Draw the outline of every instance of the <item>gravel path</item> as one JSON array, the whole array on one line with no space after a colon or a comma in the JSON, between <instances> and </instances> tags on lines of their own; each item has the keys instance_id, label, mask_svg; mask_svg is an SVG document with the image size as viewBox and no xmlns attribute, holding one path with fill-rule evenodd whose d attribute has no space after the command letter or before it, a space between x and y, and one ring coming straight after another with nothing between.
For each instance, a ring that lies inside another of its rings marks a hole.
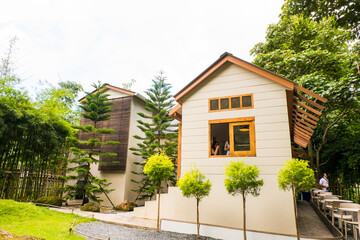
<instances>
[{"instance_id":1,"label":"gravel path","mask_svg":"<svg viewBox=\"0 0 360 240\"><path fill-rule=\"evenodd\" d=\"M155 230L146 230L137 228L133 228L112 224L105 223L101 222L92 222L88 223L83 223L76 226L75 229L83 233L96 237L106 239L110 238L112 240L135 240L144 239L148 240L159 239L171 239L176 240L180 239L185 240L197 240L196 235L184 234L164 231L160 231L158 234ZM211 240L215 238L203 237L201 239ZM88 239L93 240L93 238L85 238Z\"/></svg>"}]
</instances>

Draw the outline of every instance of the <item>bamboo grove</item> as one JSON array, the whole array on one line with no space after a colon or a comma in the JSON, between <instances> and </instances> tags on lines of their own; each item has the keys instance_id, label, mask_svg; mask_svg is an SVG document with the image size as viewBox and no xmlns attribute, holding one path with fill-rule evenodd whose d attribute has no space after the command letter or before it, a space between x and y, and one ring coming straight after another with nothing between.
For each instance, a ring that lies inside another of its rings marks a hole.
<instances>
[{"instance_id":1,"label":"bamboo grove","mask_svg":"<svg viewBox=\"0 0 360 240\"><path fill-rule=\"evenodd\" d=\"M82 89L80 84L70 81L59 82L58 86L46 85L36 95L36 99L32 99L27 92L20 87L21 80L15 73L12 60L17 38L10 39L8 52L0 58L0 198L11 199L19 201L32 201L41 196L59 196L63 193L58 191L63 187L68 151L68 143L67 138L74 133L70 125L76 123L77 110L75 98Z\"/></svg>"},{"instance_id":2,"label":"bamboo grove","mask_svg":"<svg viewBox=\"0 0 360 240\"><path fill-rule=\"evenodd\" d=\"M35 199L40 196L55 195L60 193L55 190L62 186L63 182L59 177L64 174L65 161L64 160L66 138L71 132L70 126L57 116L42 111L33 107L27 100L23 99L20 103L16 101L11 101L2 96L0 104L0 121L1 125L0 132L0 198L7 198L22 201L30 201Z\"/></svg>"}]
</instances>

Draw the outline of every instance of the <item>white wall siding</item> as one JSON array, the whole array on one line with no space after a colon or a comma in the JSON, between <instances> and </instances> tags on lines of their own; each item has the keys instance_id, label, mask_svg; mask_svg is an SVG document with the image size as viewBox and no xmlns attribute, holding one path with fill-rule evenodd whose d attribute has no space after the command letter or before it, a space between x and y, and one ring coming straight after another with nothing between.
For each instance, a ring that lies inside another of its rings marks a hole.
<instances>
[{"instance_id":1,"label":"white wall siding","mask_svg":"<svg viewBox=\"0 0 360 240\"><path fill-rule=\"evenodd\" d=\"M256 164L260 170L260 176L264 181L264 185L261 189L259 197L248 196L246 203L247 226L249 230L264 232L294 235L295 227L291 193L278 190L277 175L279 170L287 160L291 159L291 147L286 98L286 88L281 85L259 75L232 64L226 63L209 77L185 95L182 99L181 175L185 173L194 165L200 169L212 183L212 189L210 195L202 200L200 206L200 222L209 224L237 228L242 228L242 201L241 196L232 196L228 194L224 186L224 177L225 167L233 160L239 160L243 157L231 157L223 156L209 157L209 121L214 120L249 117L254 117L255 126L256 156L244 158L245 164ZM160 218L192 222L196 219L195 209L197 202L193 199L186 199L181 196L180 190L176 187L176 191L170 191L161 198L161 214ZM253 94L254 109L250 109L209 112L208 107L208 102L210 98L226 97L244 94ZM154 212L153 218L157 217Z\"/></svg>"},{"instance_id":2,"label":"white wall siding","mask_svg":"<svg viewBox=\"0 0 360 240\"><path fill-rule=\"evenodd\" d=\"M224 160L219 161L219 157L213 158L209 158L209 120L249 117L255 117L256 157L248 158L255 162L261 162L260 166L262 170L262 174L277 174L277 171L265 169L265 166L275 166L279 167L283 165L285 159L291 159L291 148L285 87L259 75L232 64L222 68L190 92L183 101L182 144L182 174L194 163L199 163L204 171L210 174L220 174L224 172L223 167L218 167L219 162L225 166L232 158L230 157L220 158ZM223 111L209 113L208 108L208 98L224 97L244 94L253 94L253 102L254 108L250 109ZM205 160L206 164L202 164Z\"/></svg>"}]
</instances>

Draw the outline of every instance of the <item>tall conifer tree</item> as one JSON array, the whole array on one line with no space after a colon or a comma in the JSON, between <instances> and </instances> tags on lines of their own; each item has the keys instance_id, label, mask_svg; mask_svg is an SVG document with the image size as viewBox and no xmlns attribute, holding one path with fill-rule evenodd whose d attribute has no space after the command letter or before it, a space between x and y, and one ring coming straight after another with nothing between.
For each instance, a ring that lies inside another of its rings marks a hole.
<instances>
[{"instance_id":1,"label":"tall conifer tree","mask_svg":"<svg viewBox=\"0 0 360 240\"><path fill-rule=\"evenodd\" d=\"M133 137L143 142L137 144L136 148L133 147L129 149L132 150L134 155L142 156L145 161L151 156L157 153L161 153L170 157L173 162L175 161L177 152L177 126L179 125L173 123L173 118L168 115L169 110L174 106L173 100L173 96L170 94L171 84L165 82L166 78L161 70L159 75L155 76L152 87L145 92L147 96L146 102L146 106L144 107L145 113L141 112L137 114L143 118L143 120L138 120L138 128L144 133L144 137L136 135ZM137 188L132 190L138 194L135 201L153 197L156 187L146 175L142 171L138 172L132 171L133 174L141 176L141 180L132 179L133 182L137 184ZM168 180L174 185L176 184L175 174ZM134 164L139 165L143 168L146 162L134 162ZM175 167L174 174L176 169Z\"/></svg>"},{"instance_id":2,"label":"tall conifer tree","mask_svg":"<svg viewBox=\"0 0 360 240\"><path fill-rule=\"evenodd\" d=\"M86 99L82 102L81 109L84 111L81 116L92 121L92 125L78 126L74 127L82 132L90 134L90 138L86 141L82 141L76 138L73 139L74 143L85 145L87 145L86 149L81 149L78 147L69 148L76 157L69 160L71 163L75 163L74 167L67 169L77 174L67 176L67 180L76 180L78 184L72 185L67 185L65 189L68 197L74 197L80 193L83 197L83 204L86 203L86 198L98 202L100 201L98 194L104 193L112 205L114 206L106 194L111 191L113 191L106 188L111 184L105 179L101 179L96 177L91 174L90 169L92 163L103 164L100 160L100 157L115 157L117 153L103 153L99 150L101 145L118 144L119 142L112 141L102 142L99 136L102 134L109 134L114 133L114 129L106 129L98 128L99 122L109 120L111 115L107 113L112 111L109 106L114 103L107 101L109 94L103 93L102 89L104 85L100 83L91 85L97 90L93 93L87 93Z\"/></svg>"}]
</instances>

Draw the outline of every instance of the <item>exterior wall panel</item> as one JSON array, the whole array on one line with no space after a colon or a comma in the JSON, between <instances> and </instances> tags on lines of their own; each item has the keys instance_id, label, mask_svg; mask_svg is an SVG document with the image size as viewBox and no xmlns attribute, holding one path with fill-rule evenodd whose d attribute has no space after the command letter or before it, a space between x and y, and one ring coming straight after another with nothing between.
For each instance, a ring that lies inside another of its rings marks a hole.
<instances>
[{"instance_id":1,"label":"exterior wall panel","mask_svg":"<svg viewBox=\"0 0 360 240\"><path fill-rule=\"evenodd\" d=\"M204 199L201 204L203 209L216 209L215 205L221 202L221 209L203 213L202 221L217 225L224 225L234 227L242 227L241 197L231 197L226 193L223 182L225 167L232 160L240 160L241 157L209 157L209 120L248 117L255 117L256 157L245 157L245 164L257 164L265 183L261 190L260 196L256 198L250 197L247 202L247 221L249 229L287 234L294 234L295 229L293 219L291 196L290 192L281 192L276 181L279 168L282 168L285 161L291 159L291 146L286 97L286 88L268 79L234 65L226 65L196 87L183 98L182 111L182 157L181 174L185 173L195 164L212 182L213 186L211 196ZM235 96L243 94L253 94L253 109L249 109L209 112L208 105L208 98ZM274 221L274 216L277 216L277 221Z\"/></svg>"}]
</instances>

